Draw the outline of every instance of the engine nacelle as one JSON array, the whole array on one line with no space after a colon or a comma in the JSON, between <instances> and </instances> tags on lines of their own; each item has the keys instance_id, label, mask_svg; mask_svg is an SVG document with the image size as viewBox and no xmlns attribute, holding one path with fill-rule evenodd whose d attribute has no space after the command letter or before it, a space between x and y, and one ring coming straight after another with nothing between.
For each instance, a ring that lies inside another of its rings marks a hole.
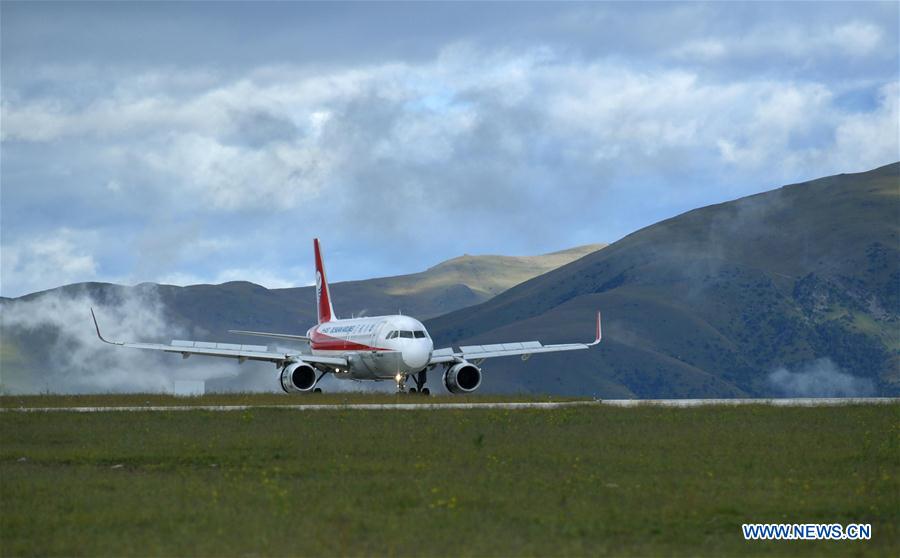
<instances>
[{"instance_id":1,"label":"engine nacelle","mask_svg":"<svg viewBox=\"0 0 900 558\"><path fill-rule=\"evenodd\" d=\"M481 369L470 363L464 361L453 366L446 370L443 377L443 382L445 386L451 393L460 394L474 392L480 385L482 376Z\"/></svg>"},{"instance_id":2,"label":"engine nacelle","mask_svg":"<svg viewBox=\"0 0 900 558\"><path fill-rule=\"evenodd\" d=\"M300 361L291 364L285 367L282 371L280 380L282 388L286 393L297 392L308 392L315 386L317 376L315 368L307 363Z\"/></svg>"}]
</instances>

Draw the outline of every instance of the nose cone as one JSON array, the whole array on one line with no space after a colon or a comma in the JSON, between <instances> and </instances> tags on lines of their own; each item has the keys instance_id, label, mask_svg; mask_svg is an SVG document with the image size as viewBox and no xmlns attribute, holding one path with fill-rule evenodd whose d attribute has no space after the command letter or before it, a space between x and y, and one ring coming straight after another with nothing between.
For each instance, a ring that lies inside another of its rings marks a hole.
<instances>
[{"instance_id":1,"label":"nose cone","mask_svg":"<svg viewBox=\"0 0 900 558\"><path fill-rule=\"evenodd\" d=\"M428 363L431 357L433 346L431 339L416 339L403 348L402 352L402 356L404 363L411 371L416 372L424 368Z\"/></svg>"}]
</instances>

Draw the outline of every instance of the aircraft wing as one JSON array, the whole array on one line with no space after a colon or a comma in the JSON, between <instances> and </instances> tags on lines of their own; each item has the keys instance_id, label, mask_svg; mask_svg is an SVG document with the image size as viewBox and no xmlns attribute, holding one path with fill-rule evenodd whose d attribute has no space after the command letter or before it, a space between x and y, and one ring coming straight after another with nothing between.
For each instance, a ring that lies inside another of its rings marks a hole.
<instances>
[{"instance_id":1,"label":"aircraft wing","mask_svg":"<svg viewBox=\"0 0 900 558\"><path fill-rule=\"evenodd\" d=\"M336 367L348 367L347 359L340 357L317 356L298 352L286 352L274 351L265 346L179 340L174 340L169 344L140 343L111 341L104 338L101 333L92 308L91 313L97 334L101 341L113 345L137 349L154 350L181 354L185 359L194 354L238 359L241 362L248 360L271 362L281 366L286 363L301 360L313 364L320 364Z\"/></svg>"},{"instance_id":2,"label":"aircraft wing","mask_svg":"<svg viewBox=\"0 0 900 558\"><path fill-rule=\"evenodd\" d=\"M228 330L229 333L239 334L253 336L257 336L271 338L284 339L288 340L309 342L311 337L291 334L274 333L237 330Z\"/></svg>"},{"instance_id":3,"label":"aircraft wing","mask_svg":"<svg viewBox=\"0 0 900 558\"><path fill-rule=\"evenodd\" d=\"M489 358L521 355L524 361L533 354L586 349L600 343L602 335L601 326L601 313L597 312L596 335L594 341L587 343L579 343L544 345L538 341L533 341L473 346L460 346L456 351L452 347L434 350L429 364L437 364L455 362L466 360L478 361Z\"/></svg>"}]
</instances>

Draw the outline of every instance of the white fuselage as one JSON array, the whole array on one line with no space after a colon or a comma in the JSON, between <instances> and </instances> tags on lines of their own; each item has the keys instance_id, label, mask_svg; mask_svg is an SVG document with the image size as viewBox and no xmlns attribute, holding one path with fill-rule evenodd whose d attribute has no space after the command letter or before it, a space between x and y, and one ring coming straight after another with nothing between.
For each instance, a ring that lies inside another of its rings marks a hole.
<instances>
[{"instance_id":1,"label":"white fuselage","mask_svg":"<svg viewBox=\"0 0 900 558\"><path fill-rule=\"evenodd\" d=\"M416 373L424 369L431 358L433 343L423 324L414 318L400 315L334 320L316 325L308 330L307 335L310 339L310 348L313 355L346 357L349 365L348 369L336 372L337 376L356 379L393 379L400 375Z\"/></svg>"}]
</instances>

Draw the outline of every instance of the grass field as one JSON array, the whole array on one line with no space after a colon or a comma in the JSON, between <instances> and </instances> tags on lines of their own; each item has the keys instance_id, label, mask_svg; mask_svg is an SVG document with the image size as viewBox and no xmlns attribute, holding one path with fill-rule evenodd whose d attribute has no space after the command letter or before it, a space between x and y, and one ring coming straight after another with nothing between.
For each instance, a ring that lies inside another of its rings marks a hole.
<instances>
[{"instance_id":1,"label":"grass field","mask_svg":"<svg viewBox=\"0 0 900 558\"><path fill-rule=\"evenodd\" d=\"M0 528L2 556L39 555L241 556L246 555L747 555L900 555L900 404L833 408L713 407L683 409L583 407L552 410L326 411L303 413L279 408L234 412L0 413ZM744 542L739 525L745 522L872 523L872 541Z\"/></svg>"}]
</instances>

